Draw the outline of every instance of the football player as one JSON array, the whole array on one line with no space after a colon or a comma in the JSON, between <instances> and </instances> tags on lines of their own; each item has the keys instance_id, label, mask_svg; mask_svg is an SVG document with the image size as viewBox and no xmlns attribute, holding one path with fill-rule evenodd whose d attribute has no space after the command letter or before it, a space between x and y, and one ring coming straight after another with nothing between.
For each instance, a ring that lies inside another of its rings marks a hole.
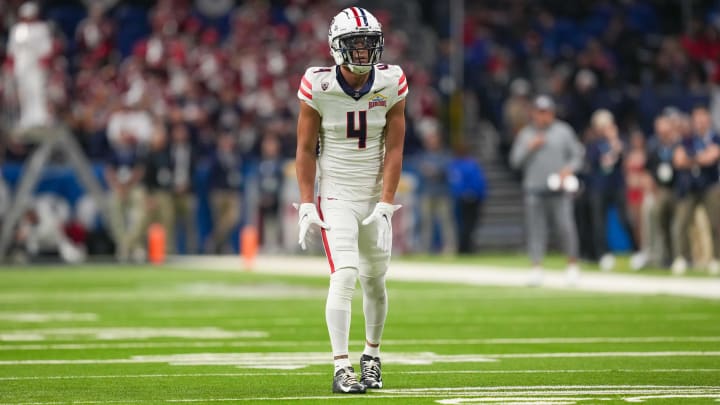
<instances>
[{"instance_id":1,"label":"football player","mask_svg":"<svg viewBox=\"0 0 720 405\"><path fill-rule=\"evenodd\" d=\"M319 226L330 270L330 284L326 307L326 318L335 364L333 393L364 393L367 388L382 388L382 380L379 347L387 312L385 277L390 260L392 243L392 215L400 206L393 203L401 172L405 122L405 99L408 93L408 83L401 67L379 63L383 48L383 34L379 21L365 9L350 6L342 11L331 20L328 40L336 67L310 67L304 74L298 92L300 103L297 133L296 169L301 199L299 207L299 243L304 249L309 226ZM360 360L361 374L359 382L348 356L348 339L351 316L351 301L358 277L362 288L366 343ZM314 195L316 175L318 182L318 196Z\"/></svg>"}]
</instances>

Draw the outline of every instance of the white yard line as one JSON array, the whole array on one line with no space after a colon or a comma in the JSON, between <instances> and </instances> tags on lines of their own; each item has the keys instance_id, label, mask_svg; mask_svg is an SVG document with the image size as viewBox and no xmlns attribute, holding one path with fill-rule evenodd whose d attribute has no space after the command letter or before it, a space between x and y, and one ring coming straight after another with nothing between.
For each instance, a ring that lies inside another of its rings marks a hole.
<instances>
[{"instance_id":1,"label":"white yard line","mask_svg":"<svg viewBox=\"0 0 720 405\"><path fill-rule=\"evenodd\" d=\"M584 272L577 286L568 286L563 272L557 271L548 271L543 283L545 287L585 291L652 295L665 294L716 299L720 299L720 277L710 278L672 277L610 273ZM391 263L388 279L394 280L456 283L477 285L526 286L528 282L528 268L519 268L478 265L439 263L405 262L396 260ZM329 274L327 262L324 257L292 256L269 256L261 255L255 260L254 271L263 274L271 274L321 276ZM236 256L182 256L171 258L171 266L195 270L203 269L216 270L244 271L244 266L241 258Z\"/></svg>"},{"instance_id":2,"label":"white yard line","mask_svg":"<svg viewBox=\"0 0 720 405\"><path fill-rule=\"evenodd\" d=\"M98 315L94 313L55 312L18 312L4 311L0 313L0 321L34 323L63 322L92 322L98 320Z\"/></svg>"},{"instance_id":3,"label":"white yard line","mask_svg":"<svg viewBox=\"0 0 720 405\"><path fill-rule=\"evenodd\" d=\"M383 341L383 346L406 346L410 345L429 346L486 345L536 345L559 344L608 344L621 343L625 344L644 343L711 343L720 342L720 336L650 336L648 337L588 337L566 338L505 338L451 339L391 339ZM37 344L10 344L0 345L0 351L31 351L62 350L117 349L175 348L251 347L326 346L328 341L323 340L309 341L214 341L158 342L77 343ZM350 345L361 345L364 341L351 341Z\"/></svg>"},{"instance_id":4,"label":"white yard line","mask_svg":"<svg viewBox=\"0 0 720 405\"><path fill-rule=\"evenodd\" d=\"M416 389L386 389L363 396L364 400L411 398L434 398L437 403L451 405L456 404L493 402L526 404L573 404L578 402L611 400L613 401L624 400L629 403L655 399L682 399L697 398L720 399L720 387L706 386L617 385L569 385L545 386L505 386L483 387L430 388ZM328 395L326 396L246 397L224 398L183 398L159 400L116 400L48 402L20 402L13 405L54 405L70 403L75 404L148 403L162 402L167 403L227 402L270 401L337 401L343 399L360 399L356 396Z\"/></svg>"},{"instance_id":5,"label":"white yard line","mask_svg":"<svg viewBox=\"0 0 720 405\"><path fill-rule=\"evenodd\" d=\"M689 369L564 369L498 370L437 370L393 371L392 375L424 375L447 374L573 374L596 373L711 373L720 372L720 368L693 368ZM148 378L183 378L206 377L251 377L258 376L269 377L276 376L280 377L293 376L315 376L328 375L328 372L240 372L238 373L187 373L165 374L132 374L110 375L70 375L48 376L22 376L0 377L0 381L51 380L115 379L120 378Z\"/></svg>"},{"instance_id":6,"label":"white yard line","mask_svg":"<svg viewBox=\"0 0 720 405\"><path fill-rule=\"evenodd\" d=\"M165 355L142 355L129 358L103 359L52 359L6 360L0 361L0 366L31 365L74 365L97 364L149 364L164 363L174 365L224 365L248 368L279 369L294 369L326 363L327 353L321 352L299 353L200 353ZM636 357L720 357L720 351L648 351L644 352L581 352L559 353L519 353L443 355L432 353L386 353L384 358L394 364L415 364L425 365L437 363L466 363L493 362L499 359L565 358L613 358Z\"/></svg>"}]
</instances>

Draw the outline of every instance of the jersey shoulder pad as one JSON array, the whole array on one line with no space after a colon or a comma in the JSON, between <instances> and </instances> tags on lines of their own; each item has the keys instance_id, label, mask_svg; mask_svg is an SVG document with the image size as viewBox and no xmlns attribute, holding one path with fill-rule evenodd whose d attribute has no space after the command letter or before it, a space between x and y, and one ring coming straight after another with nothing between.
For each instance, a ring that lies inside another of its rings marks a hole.
<instances>
[{"instance_id":1,"label":"jersey shoulder pad","mask_svg":"<svg viewBox=\"0 0 720 405\"><path fill-rule=\"evenodd\" d=\"M321 82L328 80L328 75L334 75L334 68L330 67L310 67L305 72L301 80L298 92L303 94L308 98L312 99L313 91L318 91L321 86Z\"/></svg>"},{"instance_id":2,"label":"jersey shoulder pad","mask_svg":"<svg viewBox=\"0 0 720 405\"><path fill-rule=\"evenodd\" d=\"M378 74L382 75L384 80L390 85L396 88L397 90L396 96L401 97L405 96L408 91L408 82L405 73L399 65L389 65L379 64L376 66Z\"/></svg>"},{"instance_id":3,"label":"jersey shoulder pad","mask_svg":"<svg viewBox=\"0 0 720 405\"><path fill-rule=\"evenodd\" d=\"M325 78L329 75L334 75L335 68L331 67L310 67L304 72L303 78L310 82L310 83L314 83L318 81L323 78Z\"/></svg>"}]
</instances>

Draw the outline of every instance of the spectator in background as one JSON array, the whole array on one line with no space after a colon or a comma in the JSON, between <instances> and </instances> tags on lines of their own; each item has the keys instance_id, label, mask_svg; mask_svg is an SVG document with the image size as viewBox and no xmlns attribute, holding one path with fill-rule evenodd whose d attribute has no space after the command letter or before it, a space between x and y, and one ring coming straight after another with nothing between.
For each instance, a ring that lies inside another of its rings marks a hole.
<instances>
[{"instance_id":1,"label":"spectator in background","mask_svg":"<svg viewBox=\"0 0 720 405\"><path fill-rule=\"evenodd\" d=\"M130 136L134 139L132 141L137 147L144 148L149 144L153 134L155 126L152 115L141 105L142 99L142 90L136 87L131 89L125 94L121 108L110 115L107 130L107 134L108 140L112 146L126 142L124 136Z\"/></svg>"},{"instance_id":2,"label":"spectator in background","mask_svg":"<svg viewBox=\"0 0 720 405\"><path fill-rule=\"evenodd\" d=\"M507 98L503 107L503 123L505 127L505 139L511 144L521 129L525 128L530 122L530 113L532 110L532 101L530 98L530 83L521 77L512 81L510 85L510 97Z\"/></svg>"},{"instance_id":3,"label":"spectator in background","mask_svg":"<svg viewBox=\"0 0 720 405\"><path fill-rule=\"evenodd\" d=\"M528 81L522 78L514 79L510 86L510 94L503 106L503 114L504 136L501 145L502 155L507 156L512 145L517 135L523 128L529 124L531 119L532 103L530 96L531 87Z\"/></svg>"},{"instance_id":4,"label":"spectator in background","mask_svg":"<svg viewBox=\"0 0 720 405\"><path fill-rule=\"evenodd\" d=\"M574 83L574 90L570 96L565 108L567 108L566 115L568 123L578 132L583 133L590 123L592 114L597 109L597 76L591 69L582 69L575 74Z\"/></svg>"},{"instance_id":5,"label":"spectator in background","mask_svg":"<svg viewBox=\"0 0 720 405\"><path fill-rule=\"evenodd\" d=\"M644 233L648 236L643 241L640 252L631 259L631 266L635 269L640 269L649 263L661 267L667 266L674 256L674 248L671 236L671 227L675 203L673 188L676 178L675 171L672 165L673 152L678 138L669 115L664 114L657 117L654 124L654 134L648 142L646 168L650 177L648 190L643 200L642 211L643 222L646 226Z\"/></svg>"},{"instance_id":6,"label":"spectator in background","mask_svg":"<svg viewBox=\"0 0 720 405\"><path fill-rule=\"evenodd\" d=\"M8 57L5 65L12 70L20 106L20 119L17 126L17 130L25 130L29 128L47 126L52 123L48 105L47 80L47 72L52 52L52 40L48 25L44 22L39 20L39 6L34 2L27 2L21 5L19 12L20 21L12 27L8 44Z\"/></svg>"},{"instance_id":7,"label":"spectator in background","mask_svg":"<svg viewBox=\"0 0 720 405\"><path fill-rule=\"evenodd\" d=\"M244 190L244 182L243 163L236 149L236 142L234 136L230 133L222 133L218 139L216 152L211 163L209 174L210 196L210 203L213 226L211 235L206 247L206 253L219 253L231 251L229 244L233 231L239 223L241 208L241 194Z\"/></svg>"},{"instance_id":8,"label":"spectator in background","mask_svg":"<svg viewBox=\"0 0 720 405\"><path fill-rule=\"evenodd\" d=\"M690 246L688 234L688 230L694 218L696 208L700 205L704 206L709 218L712 241L712 258L708 266L708 271L712 274L720 274L720 234L720 190L718 162L720 161L720 136L712 130L708 110L704 107L696 107L692 113L692 129L683 135L679 145L675 149L673 153L673 164L678 174L678 180L676 184L676 191L678 197L673 225L673 240L678 249L672 267L673 274L684 274L687 268L687 261L690 256Z\"/></svg>"},{"instance_id":9,"label":"spectator in background","mask_svg":"<svg viewBox=\"0 0 720 405\"><path fill-rule=\"evenodd\" d=\"M116 245L116 256L119 261L126 262L131 259L142 262L145 258L145 251L142 238L145 227L145 190L142 183L144 172L144 161L142 149L138 145L136 135L126 130L122 130L113 144L111 155L106 164L105 171L105 179L110 190L109 197L109 203L111 215L111 228Z\"/></svg>"},{"instance_id":10,"label":"spectator in background","mask_svg":"<svg viewBox=\"0 0 720 405\"><path fill-rule=\"evenodd\" d=\"M627 215L623 162L624 146L620 138L618 129L613 116L608 110L601 109L594 112L591 119L591 129L594 135L587 146L587 162L589 166L589 171L586 181L592 218L591 223L593 238L593 246L595 247L601 270L610 271L614 268L615 259L608 247L606 230L608 210L614 207L622 225L630 238L634 239L631 226Z\"/></svg>"},{"instance_id":11,"label":"spectator in background","mask_svg":"<svg viewBox=\"0 0 720 405\"><path fill-rule=\"evenodd\" d=\"M105 16L105 5L98 1L88 5L88 16L77 25L75 36L78 49L78 61L80 66L95 67L108 63L113 49L113 42L114 26L111 20Z\"/></svg>"},{"instance_id":12,"label":"spectator in background","mask_svg":"<svg viewBox=\"0 0 720 405\"><path fill-rule=\"evenodd\" d=\"M448 168L448 178L451 194L455 203L458 216L458 226L459 254L473 254L473 234L481 217L483 203L487 195L487 184L483 170L476 160L468 156L468 147L461 144L454 147L455 155Z\"/></svg>"},{"instance_id":13,"label":"spectator in background","mask_svg":"<svg viewBox=\"0 0 720 405\"><path fill-rule=\"evenodd\" d=\"M174 230L175 212L173 201L173 178L171 157L168 148L167 135L164 129L156 131L151 142L150 149L145 158L144 184L147 192L146 203L146 217L147 225L158 223L163 226L166 236L166 253L172 253L176 250L174 248L175 234Z\"/></svg>"},{"instance_id":14,"label":"spectator in background","mask_svg":"<svg viewBox=\"0 0 720 405\"><path fill-rule=\"evenodd\" d=\"M572 196L567 190L577 189L577 180L573 175L582 165L584 150L572 128L566 123L555 119L555 105L552 99L544 94L535 98L531 124L522 129L513 145L510 158L512 166L523 172L523 186L524 190L528 240L528 249L532 265L530 285L538 285L542 283L543 273L542 265L548 238L548 220L553 221L561 237L568 262L566 273L569 283L575 283L579 275L579 268L577 264L578 248L578 238L574 221Z\"/></svg>"},{"instance_id":15,"label":"spectator in background","mask_svg":"<svg viewBox=\"0 0 720 405\"><path fill-rule=\"evenodd\" d=\"M9 188L6 183L3 176L0 176L0 230L5 217L8 213L10 209L12 200L12 195ZM0 152L0 164L2 161L2 155Z\"/></svg>"},{"instance_id":16,"label":"spectator in background","mask_svg":"<svg viewBox=\"0 0 720 405\"><path fill-rule=\"evenodd\" d=\"M639 129L634 129L630 135L629 146L625 154L624 165L624 174L626 186L626 195L628 216L631 224L635 242L638 249L646 245L644 241L649 235L643 233L643 228L642 207L644 196L649 186L649 181L648 174L645 168L647 159L645 136Z\"/></svg>"},{"instance_id":17,"label":"spectator in background","mask_svg":"<svg viewBox=\"0 0 720 405\"><path fill-rule=\"evenodd\" d=\"M107 132L107 124L115 103L112 99L113 94L107 84L100 82L88 87L76 100L72 108L73 122L73 129L86 154L93 160L101 160L107 157L109 150Z\"/></svg>"},{"instance_id":18,"label":"spectator in background","mask_svg":"<svg viewBox=\"0 0 720 405\"><path fill-rule=\"evenodd\" d=\"M447 172L451 157L444 148L437 124L428 122L425 128L423 136L424 151L419 155L419 168L421 181L420 192L421 222L420 221L421 246L424 252L433 252L435 230L436 223L440 227L442 247L442 252L449 255L457 252L456 230L448 184L448 176Z\"/></svg>"},{"instance_id":19,"label":"spectator in background","mask_svg":"<svg viewBox=\"0 0 720 405\"><path fill-rule=\"evenodd\" d=\"M228 14L231 10L234 5L234 0L195 0L194 4L197 10L204 16L208 18L219 18Z\"/></svg>"},{"instance_id":20,"label":"spectator in background","mask_svg":"<svg viewBox=\"0 0 720 405\"><path fill-rule=\"evenodd\" d=\"M280 153L280 143L276 136L267 136L263 138L261 146L261 158L258 167L259 207L261 236L262 246L265 251L270 252L276 252L279 248L281 241L280 216L280 194L283 186L284 174L284 161Z\"/></svg>"},{"instance_id":21,"label":"spectator in background","mask_svg":"<svg viewBox=\"0 0 720 405\"><path fill-rule=\"evenodd\" d=\"M174 225L182 229L185 236L182 245L186 252L194 253L198 250L196 223L196 201L192 186L193 176L195 170L197 157L190 142L190 135L186 125L179 123L171 126L171 142L169 149L171 164L172 188L172 198L174 206L175 216Z\"/></svg>"}]
</instances>

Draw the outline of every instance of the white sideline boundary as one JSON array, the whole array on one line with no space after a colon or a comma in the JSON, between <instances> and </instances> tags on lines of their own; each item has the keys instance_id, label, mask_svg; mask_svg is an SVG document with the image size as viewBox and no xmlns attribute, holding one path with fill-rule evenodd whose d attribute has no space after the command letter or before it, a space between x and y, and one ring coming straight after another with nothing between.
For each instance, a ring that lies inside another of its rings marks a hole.
<instances>
[{"instance_id":1,"label":"white sideline boundary","mask_svg":"<svg viewBox=\"0 0 720 405\"><path fill-rule=\"evenodd\" d=\"M720 299L720 278L701 278L641 275L612 273L583 272L578 282L574 285L568 285L564 272L550 270L546 272L542 288L548 288L592 292L649 295L671 295L710 299ZM387 275L389 280L453 283L490 286L527 287L529 279L529 268L442 263L404 262L400 260L393 260ZM242 258L238 256L175 256L170 258L168 262L169 267L192 270L241 271L252 271L261 274L269 274L322 277L329 274L328 264L324 256L280 256L260 255L255 260L251 269L246 268Z\"/></svg>"}]
</instances>

